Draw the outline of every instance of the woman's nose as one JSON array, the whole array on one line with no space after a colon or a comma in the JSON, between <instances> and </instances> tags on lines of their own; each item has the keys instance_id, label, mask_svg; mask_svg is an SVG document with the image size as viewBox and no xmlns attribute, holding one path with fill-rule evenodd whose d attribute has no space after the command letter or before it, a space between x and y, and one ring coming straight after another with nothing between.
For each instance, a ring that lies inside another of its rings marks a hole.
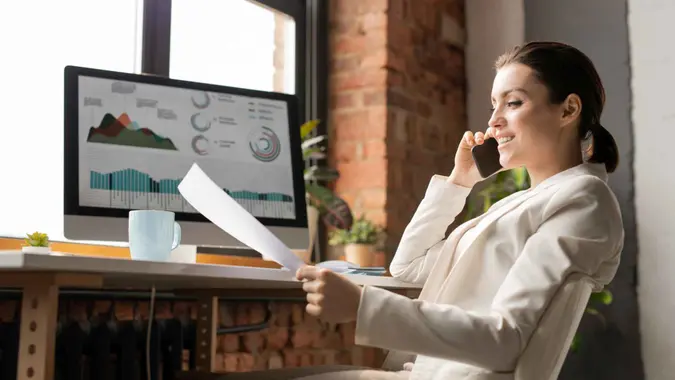
<instances>
[{"instance_id":1,"label":"woman's nose","mask_svg":"<svg viewBox=\"0 0 675 380\"><path fill-rule=\"evenodd\" d=\"M500 112L497 108L496 110L492 112L490 119L488 121L488 125L493 128L500 128L504 126L505 122L504 118L501 116Z\"/></svg>"}]
</instances>

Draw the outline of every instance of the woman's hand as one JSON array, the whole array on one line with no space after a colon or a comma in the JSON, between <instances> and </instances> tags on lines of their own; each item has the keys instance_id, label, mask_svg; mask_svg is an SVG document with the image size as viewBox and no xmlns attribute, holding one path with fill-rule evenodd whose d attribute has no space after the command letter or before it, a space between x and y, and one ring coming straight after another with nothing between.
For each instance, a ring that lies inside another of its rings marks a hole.
<instances>
[{"instance_id":1,"label":"woman's hand","mask_svg":"<svg viewBox=\"0 0 675 380\"><path fill-rule=\"evenodd\" d=\"M474 146L483 144L486 139L490 138L494 138L493 132L490 126L485 133L481 132L474 133L470 131L465 132L463 137L457 149L454 161L455 165L450 175L448 180L460 186L471 188L477 183L483 180L475 164L471 150Z\"/></svg>"},{"instance_id":2,"label":"woman's hand","mask_svg":"<svg viewBox=\"0 0 675 380\"><path fill-rule=\"evenodd\" d=\"M307 294L307 299L308 303L306 307L307 313L320 319L325 322L336 323L344 323L356 320L362 291L361 287L353 283L344 277L327 269L310 266L304 266L297 271L296 276L298 280L303 281L303 289Z\"/></svg>"}]
</instances>

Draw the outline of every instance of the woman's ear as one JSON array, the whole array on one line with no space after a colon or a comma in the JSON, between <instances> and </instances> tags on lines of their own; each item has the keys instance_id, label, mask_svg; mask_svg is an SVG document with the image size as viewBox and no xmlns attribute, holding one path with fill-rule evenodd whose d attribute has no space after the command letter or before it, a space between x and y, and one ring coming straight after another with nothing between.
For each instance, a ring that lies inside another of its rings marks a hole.
<instances>
[{"instance_id":1,"label":"woman's ear","mask_svg":"<svg viewBox=\"0 0 675 380\"><path fill-rule=\"evenodd\" d=\"M580 118L581 114L582 106L581 100L579 96L575 94L569 94L563 103L561 121L561 125L564 127L569 125L573 123Z\"/></svg>"}]
</instances>

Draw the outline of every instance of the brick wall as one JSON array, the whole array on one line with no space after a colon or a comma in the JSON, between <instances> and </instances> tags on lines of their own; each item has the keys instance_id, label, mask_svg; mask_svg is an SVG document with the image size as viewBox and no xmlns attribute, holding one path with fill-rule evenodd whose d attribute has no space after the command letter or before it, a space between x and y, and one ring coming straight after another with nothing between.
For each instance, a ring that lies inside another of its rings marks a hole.
<instances>
[{"instance_id":1,"label":"brick wall","mask_svg":"<svg viewBox=\"0 0 675 380\"><path fill-rule=\"evenodd\" d=\"M435 173L448 174L451 170L455 149L466 127L464 55L464 0L337 0L332 2L330 29L331 58L330 93L330 158L341 174L335 188L350 204L356 214L364 213L374 221L385 226L388 230L387 251L392 252L423 194L430 177Z\"/></svg>"}]
</instances>

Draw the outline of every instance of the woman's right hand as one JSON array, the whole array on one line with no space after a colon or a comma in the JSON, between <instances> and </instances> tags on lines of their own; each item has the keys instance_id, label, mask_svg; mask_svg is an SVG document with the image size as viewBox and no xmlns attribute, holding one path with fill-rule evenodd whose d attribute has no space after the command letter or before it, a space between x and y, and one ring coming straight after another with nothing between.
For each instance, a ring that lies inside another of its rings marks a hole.
<instances>
[{"instance_id":1,"label":"woman's right hand","mask_svg":"<svg viewBox=\"0 0 675 380\"><path fill-rule=\"evenodd\" d=\"M448 179L448 181L460 186L471 188L477 183L483 180L477 168L472 155L472 148L477 145L482 145L487 138L494 138L491 126L484 133L479 131L475 133L468 131L465 132L458 146L454 161L454 167Z\"/></svg>"}]
</instances>

